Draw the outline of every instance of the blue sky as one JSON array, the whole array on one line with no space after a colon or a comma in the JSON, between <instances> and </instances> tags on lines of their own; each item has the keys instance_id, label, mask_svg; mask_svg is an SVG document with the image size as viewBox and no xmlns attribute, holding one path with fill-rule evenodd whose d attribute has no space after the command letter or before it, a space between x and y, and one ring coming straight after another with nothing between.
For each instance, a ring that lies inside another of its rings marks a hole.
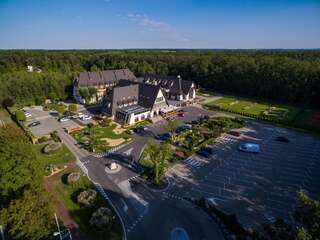
<instances>
[{"instance_id":1,"label":"blue sky","mask_svg":"<svg viewBox=\"0 0 320 240\"><path fill-rule=\"evenodd\" d=\"M0 0L0 49L13 48L61 49L94 48L212 48L320 48L320 1L304 0L237 0L233 1L229 0L62 0Z\"/></svg>"}]
</instances>

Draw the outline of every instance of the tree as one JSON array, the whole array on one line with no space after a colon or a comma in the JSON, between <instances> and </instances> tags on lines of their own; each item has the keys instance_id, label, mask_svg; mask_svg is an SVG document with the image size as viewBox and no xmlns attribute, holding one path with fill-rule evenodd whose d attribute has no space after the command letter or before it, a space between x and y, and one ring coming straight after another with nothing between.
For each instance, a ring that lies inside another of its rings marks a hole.
<instances>
[{"instance_id":1,"label":"tree","mask_svg":"<svg viewBox=\"0 0 320 240\"><path fill-rule=\"evenodd\" d=\"M149 141L151 142L148 142L144 152L144 157L151 161L152 165L152 172L153 180L156 185L160 185L161 181L163 178L165 173L166 167L168 161L172 155L172 151L170 146L169 144L165 144L161 145L153 141Z\"/></svg>"},{"instance_id":2,"label":"tree","mask_svg":"<svg viewBox=\"0 0 320 240\"><path fill-rule=\"evenodd\" d=\"M180 121L176 120L172 120L174 121L168 121L168 122L164 127L171 135L172 141L175 141L175 132L178 127L179 127L180 123Z\"/></svg>"},{"instance_id":3,"label":"tree","mask_svg":"<svg viewBox=\"0 0 320 240\"><path fill-rule=\"evenodd\" d=\"M20 199L13 200L10 204L8 208L2 209L0 213L1 219L5 225L12 239L35 239L33 240L49 239L54 230L54 221L52 207L50 201L50 199L44 191L44 190L33 191L27 190Z\"/></svg>"},{"instance_id":4,"label":"tree","mask_svg":"<svg viewBox=\"0 0 320 240\"><path fill-rule=\"evenodd\" d=\"M320 234L320 201L318 200L314 200L307 196L304 192L300 191L298 194L298 206L295 213L295 218L301 225L301 226L298 231L298 236L299 236L303 239L315 239L319 238Z\"/></svg>"},{"instance_id":5,"label":"tree","mask_svg":"<svg viewBox=\"0 0 320 240\"><path fill-rule=\"evenodd\" d=\"M66 106L63 104L58 104L56 107L56 111L58 112L60 116L64 114L66 110Z\"/></svg>"},{"instance_id":6,"label":"tree","mask_svg":"<svg viewBox=\"0 0 320 240\"><path fill-rule=\"evenodd\" d=\"M7 98L3 100L2 103L3 107L12 107L14 105L14 101L10 98Z\"/></svg>"},{"instance_id":7,"label":"tree","mask_svg":"<svg viewBox=\"0 0 320 240\"><path fill-rule=\"evenodd\" d=\"M77 111L77 105L75 104L71 104L68 106L68 110L71 114L75 114Z\"/></svg>"},{"instance_id":8,"label":"tree","mask_svg":"<svg viewBox=\"0 0 320 240\"><path fill-rule=\"evenodd\" d=\"M96 97L97 91L98 90L94 87L90 87L88 88L89 94L90 99L92 99L95 95Z\"/></svg>"},{"instance_id":9,"label":"tree","mask_svg":"<svg viewBox=\"0 0 320 240\"><path fill-rule=\"evenodd\" d=\"M26 121L26 117L24 112L20 110L19 110L15 112L15 118L19 121Z\"/></svg>"},{"instance_id":10,"label":"tree","mask_svg":"<svg viewBox=\"0 0 320 240\"><path fill-rule=\"evenodd\" d=\"M79 95L84 99L87 101L90 95L89 96L89 91L87 87L83 87L79 89Z\"/></svg>"},{"instance_id":11,"label":"tree","mask_svg":"<svg viewBox=\"0 0 320 240\"><path fill-rule=\"evenodd\" d=\"M1 128L0 132L0 198L9 197L12 195L19 195L23 189L37 186L42 172L39 160L37 158L26 138L21 131L17 126L12 125L10 128Z\"/></svg>"}]
</instances>

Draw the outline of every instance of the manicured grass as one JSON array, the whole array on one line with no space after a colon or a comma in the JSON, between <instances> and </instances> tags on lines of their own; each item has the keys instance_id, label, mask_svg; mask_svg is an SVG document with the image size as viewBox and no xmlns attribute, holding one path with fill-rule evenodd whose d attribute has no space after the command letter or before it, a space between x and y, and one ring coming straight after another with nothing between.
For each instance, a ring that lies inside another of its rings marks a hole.
<instances>
[{"instance_id":1,"label":"manicured grass","mask_svg":"<svg viewBox=\"0 0 320 240\"><path fill-rule=\"evenodd\" d=\"M316 111L311 109L297 107L293 106L277 104L262 102L258 102L254 100L234 97L221 97L206 104L207 107L219 107L219 109L227 111L231 111L234 113L238 113L246 116L272 121L286 125L310 130L313 129L320 130L320 126L316 126L312 121L312 117Z\"/></svg>"},{"instance_id":2,"label":"manicured grass","mask_svg":"<svg viewBox=\"0 0 320 240\"><path fill-rule=\"evenodd\" d=\"M94 126L90 128L89 127L76 132L72 133L72 135L78 142L78 143L83 145L87 150L92 151L99 153L100 152L104 152L108 150L113 147L108 146L105 140L103 140L104 138L117 139L128 139L129 135L125 133L117 134L113 131L116 127L116 124L113 124L109 127L103 127L99 125Z\"/></svg>"},{"instance_id":3,"label":"manicured grass","mask_svg":"<svg viewBox=\"0 0 320 240\"><path fill-rule=\"evenodd\" d=\"M223 97L213 101L207 104L210 105L217 106L223 109L230 110L237 112L241 112L247 114L252 114L258 116L263 116L270 117L273 119L277 119L285 121L291 120L293 116L297 113L298 110L294 108L286 106L257 102L250 100L228 97Z\"/></svg>"},{"instance_id":4,"label":"manicured grass","mask_svg":"<svg viewBox=\"0 0 320 240\"><path fill-rule=\"evenodd\" d=\"M78 181L72 184L65 184L62 180L68 173L64 174L66 175L56 177L52 182L54 192L58 197L59 200L63 202L65 206L68 210L72 218L78 223L81 230L87 235L88 239L93 240L102 240L106 239L115 240L121 239L121 228L120 224L118 220L114 214L114 221L110 224L109 228L102 231L98 231L93 228L90 224L90 220L92 213L100 207L109 207L106 201L98 194L95 202L92 206L86 207L79 205L76 201L78 194L82 191L90 188L95 190L95 186L90 182L86 176L82 176Z\"/></svg>"},{"instance_id":5,"label":"manicured grass","mask_svg":"<svg viewBox=\"0 0 320 240\"><path fill-rule=\"evenodd\" d=\"M46 154L42 152L42 150L46 145L46 143L42 144L32 145L33 148L38 157L43 165L43 167L45 167L50 164L57 165L64 164L71 161L74 161L75 159L74 155L70 152L68 148L63 144L62 147L55 152L50 154Z\"/></svg>"}]
</instances>

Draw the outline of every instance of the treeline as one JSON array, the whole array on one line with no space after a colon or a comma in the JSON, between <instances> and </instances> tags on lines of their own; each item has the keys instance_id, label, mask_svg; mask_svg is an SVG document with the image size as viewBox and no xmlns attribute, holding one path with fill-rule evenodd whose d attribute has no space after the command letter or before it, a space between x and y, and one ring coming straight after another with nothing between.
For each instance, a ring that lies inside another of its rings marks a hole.
<instances>
[{"instance_id":1,"label":"treeline","mask_svg":"<svg viewBox=\"0 0 320 240\"><path fill-rule=\"evenodd\" d=\"M0 128L0 223L4 228L4 232L10 236L10 239L32 239L36 240L47 239L52 239L52 234L55 226L54 223L52 203L42 184L44 172L40 161L32 148L31 144L25 136L23 131L14 124L8 124L7 127Z\"/></svg>"},{"instance_id":2,"label":"treeline","mask_svg":"<svg viewBox=\"0 0 320 240\"><path fill-rule=\"evenodd\" d=\"M55 97L63 99L70 97L72 92L72 81L79 72L121 68L130 68L138 77L148 73L154 73L166 75L181 75L185 79L195 81L199 86L208 88L214 91L250 97L255 97L284 102L316 106L320 101L320 52L304 51L281 52L267 51L246 51L242 52L234 51L217 52L201 51L180 51L176 52L144 51L107 51L89 50L47 51L43 50L25 51L0 51L0 100L10 96L22 102L29 100L35 101L47 97ZM42 73L26 73L27 64L41 69Z\"/></svg>"}]
</instances>

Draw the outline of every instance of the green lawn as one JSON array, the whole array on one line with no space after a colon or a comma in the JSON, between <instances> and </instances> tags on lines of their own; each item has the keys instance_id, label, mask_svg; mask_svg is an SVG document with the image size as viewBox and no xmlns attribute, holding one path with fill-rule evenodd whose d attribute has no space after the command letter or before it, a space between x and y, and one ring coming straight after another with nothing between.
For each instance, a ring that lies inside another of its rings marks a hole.
<instances>
[{"instance_id":1,"label":"green lawn","mask_svg":"<svg viewBox=\"0 0 320 240\"><path fill-rule=\"evenodd\" d=\"M9 114L5 109L1 108L0 109L0 127L3 124L9 124L14 123Z\"/></svg>"},{"instance_id":2,"label":"green lawn","mask_svg":"<svg viewBox=\"0 0 320 240\"><path fill-rule=\"evenodd\" d=\"M100 152L104 152L108 150L113 147L108 146L104 138L117 139L129 139L129 135L125 133L117 134L112 131L116 128L116 124L113 124L109 127L103 127L99 125L94 126L90 128L89 127L76 132L72 133L72 136L76 139L78 143L83 145L87 150L92 151L99 153Z\"/></svg>"},{"instance_id":3,"label":"green lawn","mask_svg":"<svg viewBox=\"0 0 320 240\"><path fill-rule=\"evenodd\" d=\"M272 103L258 102L254 100L240 98L234 97L222 97L218 99L210 102L205 106L209 107L218 107L222 110L231 111L249 116L260 118L266 118L266 120L274 120L280 123L296 127L307 129L313 129L320 130L320 126L316 126L312 124L311 119L315 112L315 110L297 107L286 105L274 104Z\"/></svg>"},{"instance_id":4,"label":"green lawn","mask_svg":"<svg viewBox=\"0 0 320 240\"><path fill-rule=\"evenodd\" d=\"M64 164L70 161L74 161L75 159L74 155L69 151L67 147L63 144L61 148L54 153L50 154L46 154L42 152L42 149L46 146L45 142L44 144L40 144L32 145L33 148L44 167L45 167L50 164L57 165Z\"/></svg>"},{"instance_id":5,"label":"green lawn","mask_svg":"<svg viewBox=\"0 0 320 240\"><path fill-rule=\"evenodd\" d=\"M52 183L54 192L58 195L59 200L62 201L72 217L79 225L80 229L87 235L88 239L93 240L102 240L106 239L115 240L121 239L121 227L119 222L116 217L112 224L110 225L110 229L100 232L96 231L93 227L91 227L89 222L92 214L95 211L100 207L109 207L105 200L98 194L97 200L92 206L86 207L80 205L76 203L76 197L80 192L89 188L95 189L95 186L90 182L86 176L81 176L80 180L72 185L64 184L62 180L65 175L54 178Z\"/></svg>"},{"instance_id":6,"label":"green lawn","mask_svg":"<svg viewBox=\"0 0 320 240\"><path fill-rule=\"evenodd\" d=\"M257 102L250 100L243 99L230 97L223 97L213 101L206 105L213 106L217 106L223 109L237 112L246 114L250 114L258 116L264 116L269 118L283 121L287 122L292 120L294 116L298 113L299 109L287 106Z\"/></svg>"}]
</instances>

